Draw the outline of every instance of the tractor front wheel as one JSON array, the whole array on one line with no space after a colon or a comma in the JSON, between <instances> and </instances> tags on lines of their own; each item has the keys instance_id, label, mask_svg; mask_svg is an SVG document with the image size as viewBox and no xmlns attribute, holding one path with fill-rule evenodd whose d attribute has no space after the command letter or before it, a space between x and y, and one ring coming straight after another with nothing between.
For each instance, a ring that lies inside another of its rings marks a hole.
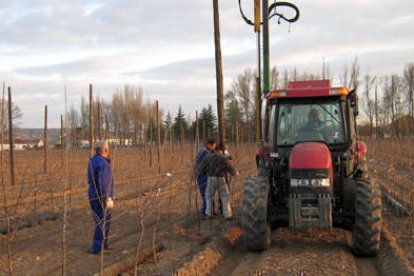
<instances>
[{"instance_id":1,"label":"tractor front wheel","mask_svg":"<svg viewBox=\"0 0 414 276\"><path fill-rule=\"evenodd\" d=\"M369 257L378 255L380 245L381 227L381 194L377 185L371 183L365 179L356 179L355 196L355 206L353 232L353 240L352 245L354 254L357 256L365 256Z\"/></svg>"},{"instance_id":2,"label":"tractor front wheel","mask_svg":"<svg viewBox=\"0 0 414 276\"><path fill-rule=\"evenodd\" d=\"M267 205L269 188L268 179L269 178L262 176L248 178L245 184L244 189L242 221L243 239L246 250L251 251L262 251L268 248L270 244L270 227L267 221Z\"/></svg>"}]
</instances>

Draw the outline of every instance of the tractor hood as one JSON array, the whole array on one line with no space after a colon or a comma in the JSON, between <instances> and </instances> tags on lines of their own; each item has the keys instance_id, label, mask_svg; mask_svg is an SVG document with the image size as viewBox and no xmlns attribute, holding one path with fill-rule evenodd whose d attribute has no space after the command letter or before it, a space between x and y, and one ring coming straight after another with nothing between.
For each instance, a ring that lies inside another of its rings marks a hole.
<instances>
[{"instance_id":1,"label":"tractor hood","mask_svg":"<svg viewBox=\"0 0 414 276\"><path fill-rule=\"evenodd\" d=\"M289 162L291 170L314 169L326 169L331 172L332 166L332 162L331 153L327 145L323 143L317 142L303 142L295 145L292 150L290 156Z\"/></svg>"}]
</instances>

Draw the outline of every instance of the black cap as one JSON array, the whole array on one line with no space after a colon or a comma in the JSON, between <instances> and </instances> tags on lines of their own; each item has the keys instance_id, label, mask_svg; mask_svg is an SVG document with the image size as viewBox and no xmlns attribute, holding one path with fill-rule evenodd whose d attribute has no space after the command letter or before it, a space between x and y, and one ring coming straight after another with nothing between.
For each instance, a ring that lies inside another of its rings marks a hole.
<instances>
[{"instance_id":1,"label":"black cap","mask_svg":"<svg viewBox=\"0 0 414 276\"><path fill-rule=\"evenodd\" d=\"M207 140L207 144L216 144L216 140L213 138L211 138Z\"/></svg>"},{"instance_id":2,"label":"black cap","mask_svg":"<svg viewBox=\"0 0 414 276\"><path fill-rule=\"evenodd\" d=\"M218 150L225 151L226 150L226 146L221 142L220 142L217 147Z\"/></svg>"}]
</instances>

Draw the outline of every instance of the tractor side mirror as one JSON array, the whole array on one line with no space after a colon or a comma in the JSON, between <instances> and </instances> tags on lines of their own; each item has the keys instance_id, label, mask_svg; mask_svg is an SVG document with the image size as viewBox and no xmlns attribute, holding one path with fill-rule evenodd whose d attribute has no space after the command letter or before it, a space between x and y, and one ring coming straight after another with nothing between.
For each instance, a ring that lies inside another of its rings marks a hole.
<instances>
[{"instance_id":1,"label":"tractor side mirror","mask_svg":"<svg viewBox=\"0 0 414 276\"><path fill-rule=\"evenodd\" d=\"M359 110L358 99L354 99L351 103L351 104L353 108L353 112L355 117L357 117L359 114Z\"/></svg>"},{"instance_id":2,"label":"tractor side mirror","mask_svg":"<svg viewBox=\"0 0 414 276\"><path fill-rule=\"evenodd\" d=\"M352 90L349 94L350 101L352 109L353 109L353 113L354 117L357 117L359 114L358 95L357 97L356 90Z\"/></svg>"}]
</instances>

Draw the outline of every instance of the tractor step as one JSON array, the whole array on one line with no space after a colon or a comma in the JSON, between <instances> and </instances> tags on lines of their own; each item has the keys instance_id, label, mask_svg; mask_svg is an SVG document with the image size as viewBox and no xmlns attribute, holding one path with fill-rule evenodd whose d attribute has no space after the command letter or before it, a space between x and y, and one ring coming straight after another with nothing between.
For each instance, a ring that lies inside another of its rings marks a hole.
<instances>
[{"instance_id":1,"label":"tractor step","mask_svg":"<svg viewBox=\"0 0 414 276\"><path fill-rule=\"evenodd\" d=\"M314 195L290 194L288 205L289 209L289 227L294 229L313 228L324 229L328 229L332 227L332 201L330 195L326 194Z\"/></svg>"}]
</instances>

